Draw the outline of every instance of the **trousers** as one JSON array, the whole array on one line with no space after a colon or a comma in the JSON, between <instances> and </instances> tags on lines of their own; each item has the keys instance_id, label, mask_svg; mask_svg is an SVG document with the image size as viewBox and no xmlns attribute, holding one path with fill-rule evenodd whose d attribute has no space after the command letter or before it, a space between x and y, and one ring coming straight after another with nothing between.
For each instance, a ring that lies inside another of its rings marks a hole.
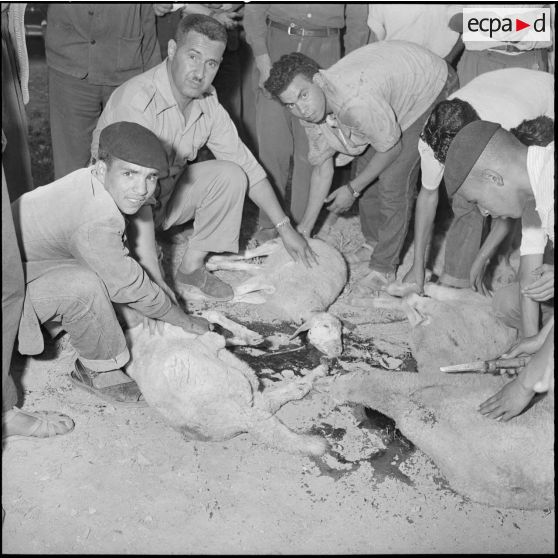
<instances>
[{"instance_id":1,"label":"trousers","mask_svg":"<svg viewBox=\"0 0 558 558\"><path fill-rule=\"evenodd\" d=\"M308 143L306 133L296 117L292 116L277 100L268 98L260 88L256 94L256 126L259 160L266 171L277 196L285 209L297 223L302 219L308 200L310 179L312 168L308 160ZM289 34L284 30L269 26L267 33L267 46L272 63L276 62L281 56L295 51L303 53L316 61L321 67L326 68L338 61L341 55L341 43L339 34L326 37L306 37ZM272 228L273 224L264 212L260 210L259 223L260 228ZM290 178L291 187L289 200L287 194L287 187ZM255 68L255 84L258 83L259 71ZM290 173L292 159L292 175Z\"/></svg>"},{"instance_id":2,"label":"trousers","mask_svg":"<svg viewBox=\"0 0 558 558\"><path fill-rule=\"evenodd\" d=\"M50 269L27 285L26 294L40 323L44 325L63 330L69 334L70 342L78 354L81 362L90 369L98 371L106 371L122 367L129 361L129 354L123 332L105 286L98 276L91 270L76 262L69 262Z\"/></svg>"},{"instance_id":3,"label":"trousers","mask_svg":"<svg viewBox=\"0 0 558 558\"><path fill-rule=\"evenodd\" d=\"M455 71L448 64L448 77L445 85L437 97L427 110L408 128L401 133L401 153L378 177L363 193L359 201L359 210L362 233L369 243L377 243L369 263L370 268L384 273L395 271L400 261L400 257L412 214L420 166L420 158L417 145L420 133L434 106L443 100L457 88L457 79ZM357 172L362 171L376 151L371 146L357 159Z\"/></svg>"},{"instance_id":4,"label":"trousers","mask_svg":"<svg viewBox=\"0 0 558 558\"><path fill-rule=\"evenodd\" d=\"M187 166L178 179L173 189L161 198L161 206L155 209L155 224L157 229L166 230L175 225L180 225L192 220L194 221L194 232L189 241L189 248L210 252L238 252L238 247L242 214L248 181L245 173L240 166L228 161L218 160L210 160Z\"/></svg>"},{"instance_id":5,"label":"trousers","mask_svg":"<svg viewBox=\"0 0 558 558\"><path fill-rule=\"evenodd\" d=\"M100 115L108 99L117 86L89 84L86 79L79 79L50 68L48 74L50 119L52 146L55 179L59 179L76 170L87 166L90 159L92 135Z\"/></svg>"},{"instance_id":6,"label":"trousers","mask_svg":"<svg viewBox=\"0 0 558 558\"><path fill-rule=\"evenodd\" d=\"M9 410L17 403L17 393L15 385L10 373L10 364L23 306L24 294L24 274L13 221L4 168L2 164L2 335L3 339L2 348L2 412Z\"/></svg>"}]
</instances>

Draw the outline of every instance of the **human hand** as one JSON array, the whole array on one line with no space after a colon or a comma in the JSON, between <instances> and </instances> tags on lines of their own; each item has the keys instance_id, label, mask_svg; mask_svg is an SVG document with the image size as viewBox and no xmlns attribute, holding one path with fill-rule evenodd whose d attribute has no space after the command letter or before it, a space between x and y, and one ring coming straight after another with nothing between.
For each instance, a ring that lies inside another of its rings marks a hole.
<instances>
[{"instance_id":1,"label":"human hand","mask_svg":"<svg viewBox=\"0 0 558 558\"><path fill-rule=\"evenodd\" d=\"M424 266L413 264L411 268L403 278L403 283L407 283L416 284L419 289L419 294L423 294L424 290L425 275L425 271Z\"/></svg>"},{"instance_id":2,"label":"human hand","mask_svg":"<svg viewBox=\"0 0 558 558\"><path fill-rule=\"evenodd\" d=\"M168 13L172 11L173 5L172 3L153 3L153 9L156 16L163 16Z\"/></svg>"},{"instance_id":3,"label":"human hand","mask_svg":"<svg viewBox=\"0 0 558 558\"><path fill-rule=\"evenodd\" d=\"M543 264L531 272L531 274L538 278L528 285L521 288L521 294L535 301L540 302L546 301L554 297L554 266L549 264Z\"/></svg>"},{"instance_id":4,"label":"human hand","mask_svg":"<svg viewBox=\"0 0 558 558\"><path fill-rule=\"evenodd\" d=\"M209 322L205 318L201 317L188 315L184 317L182 321L181 326L186 332L198 334L203 334L212 329Z\"/></svg>"},{"instance_id":5,"label":"human hand","mask_svg":"<svg viewBox=\"0 0 558 558\"><path fill-rule=\"evenodd\" d=\"M296 261L301 261L308 268L318 263L316 255L309 245L306 239L289 224L278 229L285 248L291 257Z\"/></svg>"},{"instance_id":6,"label":"human hand","mask_svg":"<svg viewBox=\"0 0 558 558\"><path fill-rule=\"evenodd\" d=\"M502 354L500 358L506 359L521 356L529 356L534 354L539 351L547 337L539 332L537 335L521 339L513 345L510 348L506 353Z\"/></svg>"},{"instance_id":7,"label":"human hand","mask_svg":"<svg viewBox=\"0 0 558 558\"><path fill-rule=\"evenodd\" d=\"M327 197L324 201L324 203L331 203L328 210L336 214L344 213L351 208L356 198L353 195L348 186L345 185L338 188Z\"/></svg>"},{"instance_id":8,"label":"human hand","mask_svg":"<svg viewBox=\"0 0 558 558\"><path fill-rule=\"evenodd\" d=\"M162 336L164 329L164 322L160 320L155 319L144 316L143 319L143 330L148 329L151 336L157 333Z\"/></svg>"},{"instance_id":9,"label":"human hand","mask_svg":"<svg viewBox=\"0 0 558 558\"><path fill-rule=\"evenodd\" d=\"M487 266L489 262L489 258L480 258L477 256L472 264L469 276L470 283L472 291L478 292L484 296L489 297L493 294L485 281L485 274Z\"/></svg>"},{"instance_id":10,"label":"human hand","mask_svg":"<svg viewBox=\"0 0 558 558\"><path fill-rule=\"evenodd\" d=\"M240 25L240 20L242 17L242 15L236 12L232 11L217 11L211 15L212 17L217 20L224 25L227 29L231 29L236 27Z\"/></svg>"},{"instance_id":11,"label":"human hand","mask_svg":"<svg viewBox=\"0 0 558 558\"><path fill-rule=\"evenodd\" d=\"M264 83L269 77L272 65L271 60L268 54L263 54L255 57L255 61L257 68L259 72L259 77L258 86L262 91L266 97L271 98L271 94L264 88Z\"/></svg>"},{"instance_id":12,"label":"human hand","mask_svg":"<svg viewBox=\"0 0 558 558\"><path fill-rule=\"evenodd\" d=\"M507 384L497 393L482 403L478 408L479 412L488 418L499 420L507 421L521 413L530 402L535 393L534 391L524 386L518 377Z\"/></svg>"}]
</instances>

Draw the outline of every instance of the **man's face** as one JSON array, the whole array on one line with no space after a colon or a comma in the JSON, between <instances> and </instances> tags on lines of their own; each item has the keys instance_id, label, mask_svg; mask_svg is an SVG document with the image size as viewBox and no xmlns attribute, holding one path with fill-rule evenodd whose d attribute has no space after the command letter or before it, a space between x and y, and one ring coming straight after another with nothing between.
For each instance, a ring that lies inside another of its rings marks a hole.
<instances>
[{"instance_id":1,"label":"man's face","mask_svg":"<svg viewBox=\"0 0 558 558\"><path fill-rule=\"evenodd\" d=\"M126 215L132 215L136 213L146 201L153 194L156 187L159 174L158 170L152 168L144 167L115 158L112 158L111 162L107 165L104 161L99 161L97 168L97 175L107 191L112 197L121 212Z\"/></svg>"},{"instance_id":2,"label":"man's face","mask_svg":"<svg viewBox=\"0 0 558 558\"><path fill-rule=\"evenodd\" d=\"M288 87L279 95L279 99L290 111L295 117L309 122L316 123L323 121L326 115L326 101L324 93L320 87L303 75L299 74L293 79Z\"/></svg>"},{"instance_id":3,"label":"man's face","mask_svg":"<svg viewBox=\"0 0 558 558\"><path fill-rule=\"evenodd\" d=\"M485 216L518 218L522 216L524 209L522 201L517 193L514 189L505 186L503 177L499 174L489 169L485 169L478 172L474 171L469 175L459 190L459 193L470 202L476 204L481 214Z\"/></svg>"},{"instance_id":4,"label":"man's face","mask_svg":"<svg viewBox=\"0 0 558 558\"><path fill-rule=\"evenodd\" d=\"M170 64L170 78L172 91L179 102L201 97L210 87L220 65L225 48L225 44L218 41L213 41L204 35L194 31L188 32L180 46L173 40L169 40L168 53Z\"/></svg>"}]
</instances>

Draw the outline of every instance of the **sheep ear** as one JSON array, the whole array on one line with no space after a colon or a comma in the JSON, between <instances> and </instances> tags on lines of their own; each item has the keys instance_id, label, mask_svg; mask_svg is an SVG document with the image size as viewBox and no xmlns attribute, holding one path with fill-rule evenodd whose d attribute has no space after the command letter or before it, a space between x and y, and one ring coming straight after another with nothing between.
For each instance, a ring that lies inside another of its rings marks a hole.
<instances>
[{"instance_id":1,"label":"sheep ear","mask_svg":"<svg viewBox=\"0 0 558 558\"><path fill-rule=\"evenodd\" d=\"M289 341L293 339L301 333L310 329L311 325L309 321L302 323L302 325L289 337Z\"/></svg>"}]
</instances>

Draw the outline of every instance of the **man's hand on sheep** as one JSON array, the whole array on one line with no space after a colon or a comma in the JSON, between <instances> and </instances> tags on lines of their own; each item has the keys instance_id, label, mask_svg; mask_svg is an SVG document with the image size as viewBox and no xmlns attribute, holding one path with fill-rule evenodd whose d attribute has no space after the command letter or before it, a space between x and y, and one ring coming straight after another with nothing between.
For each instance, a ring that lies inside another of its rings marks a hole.
<instances>
[{"instance_id":1,"label":"man's hand on sheep","mask_svg":"<svg viewBox=\"0 0 558 558\"><path fill-rule=\"evenodd\" d=\"M554 297L554 265L544 264L533 270L532 275L538 277L534 282L522 288L521 293L525 296L535 301L540 302L546 301Z\"/></svg>"},{"instance_id":2,"label":"man's hand on sheep","mask_svg":"<svg viewBox=\"0 0 558 558\"><path fill-rule=\"evenodd\" d=\"M291 257L296 261L301 261L308 268L315 264L317 265L318 263L316 255L309 245L306 239L289 224L278 229L285 248Z\"/></svg>"},{"instance_id":3,"label":"man's hand on sheep","mask_svg":"<svg viewBox=\"0 0 558 558\"><path fill-rule=\"evenodd\" d=\"M337 214L343 213L349 210L352 206L356 198L354 196L348 186L345 185L338 188L325 199L325 203L331 203L327 210Z\"/></svg>"}]
</instances>

